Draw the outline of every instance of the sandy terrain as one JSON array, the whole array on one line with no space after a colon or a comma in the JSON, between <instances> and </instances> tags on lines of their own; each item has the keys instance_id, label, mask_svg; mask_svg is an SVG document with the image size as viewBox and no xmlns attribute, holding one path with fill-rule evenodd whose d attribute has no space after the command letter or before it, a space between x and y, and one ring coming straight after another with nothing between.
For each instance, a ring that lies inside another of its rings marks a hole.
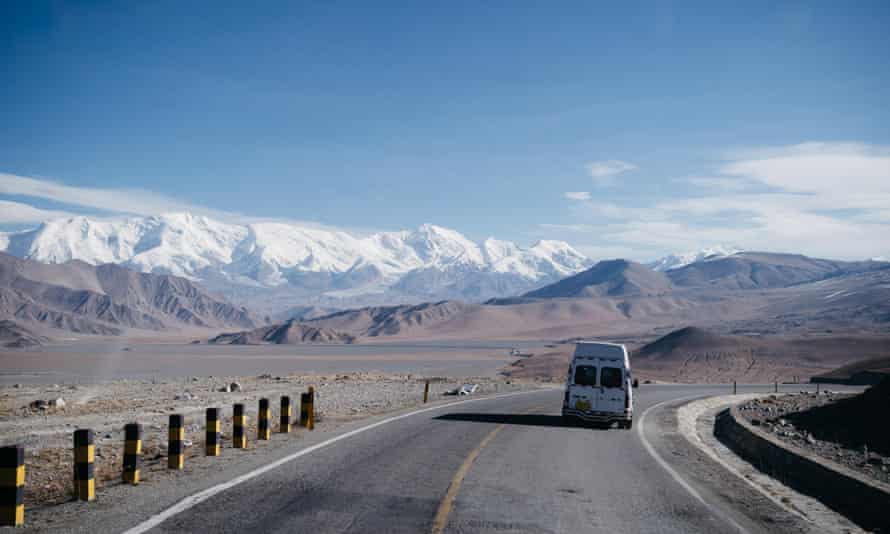
<instances>
[{"instance_id":1,"label":"sandy terrain","mask_svg":"<svg viewBox=\"0 0 890 534\"><path fill-rule=\"evenodd\" d=\"M513 361L508 352L511 347L533 350L542 343L524 342L461 341L441 342L398 342L350 345L272 345L238 346L195 345L180 341L167 343L130 340L86 339L31 349L0 349L0 384L31 383L91 382L124 378L169 379L193 376L222 375L291 374L325 374L359 372L375 372L387 374L413 373L434 376L497 376L499 369Z\"/></svg>"},{"instance_id":2,"label":"sandy terrain","mask_svg":"<svg viewBox=\"0 0 890 534\"><path fill-rule=\"evenodd\" d=\"M291 395L295 417L298 413L299 395L312 385L317 389L316 406L319 424L328 426L421 403L425 379L417 376L353 373L330 375L296 375L252 377L198 377L166 381L122 380L97 384L16 385L0 387L0 444L22 443L26 448L27 480L26 502L28 506L61 502L70 499L72 463L72 435L75 428L92 428L96 436L96 468L98 485L119 484L123 447L123 426L131 421L143 424L144 456L143 476L165 476L168 414L183 413L186 420L187 465L199 464L203 456L204 411L209 405L223 409L222 435L224 448L230 444L232 403L244 402L250 421L249 439L254 440L258 398L269 397L272 404L272 429L277 432L280 395ZM478 394L535 387L533 383L520 383L483 377L464 380L431 378L431 399L442 399L443 393L467 382L479 384ZM52 400L64 398L64 407L35 408L32 403L38 400ZM238 392L219 391L232 381L241 385Z\"/></svg>"}]
</instances>

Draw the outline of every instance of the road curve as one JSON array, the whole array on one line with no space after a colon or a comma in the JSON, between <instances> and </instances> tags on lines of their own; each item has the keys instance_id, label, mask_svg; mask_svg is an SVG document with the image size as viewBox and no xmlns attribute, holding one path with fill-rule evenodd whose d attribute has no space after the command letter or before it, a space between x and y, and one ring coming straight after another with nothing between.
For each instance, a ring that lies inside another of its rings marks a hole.
<instances>
[{"instance_id":1,"label":"road curve","mask_svg":"<svg viewBox=\"0 0 890 534\"><path fill-rule=\"evenodd\" d=\"M393 421L343 439L226 490L161 522L151 532L384 532L401 533L518 532L539 533L562 532L775 532L775 524L762 524L713 501L708 485L689 486L681 469L670 468L670 451L663 450L657 417L649 417L643 432L613 429L601 430L563 425L559 415L562 391L549 391L481 401L432 410ZM645 386L637 390L636 417L664 401L726 392L726 387Z\"/></svg>"}]
</instances>

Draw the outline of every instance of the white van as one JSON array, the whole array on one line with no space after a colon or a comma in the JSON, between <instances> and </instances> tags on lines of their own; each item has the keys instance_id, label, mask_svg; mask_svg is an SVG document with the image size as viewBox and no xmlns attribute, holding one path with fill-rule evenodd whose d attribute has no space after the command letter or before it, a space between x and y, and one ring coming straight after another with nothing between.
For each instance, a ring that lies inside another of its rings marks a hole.
<instances>
[{"instance_id":1,"label":"white van","mask_svg":"<svg viewBox=\"0 0 890 534\"><path fill-rule=\"evenodd\" d=\"M628 354L624 345L599 342L582 341L577 343L569 371L563 405L562 414L564 418L578 418L589 422L608 425L617 421L619 428L631 429L633 414L632 379Z\"/></svg>"}]
</instances>

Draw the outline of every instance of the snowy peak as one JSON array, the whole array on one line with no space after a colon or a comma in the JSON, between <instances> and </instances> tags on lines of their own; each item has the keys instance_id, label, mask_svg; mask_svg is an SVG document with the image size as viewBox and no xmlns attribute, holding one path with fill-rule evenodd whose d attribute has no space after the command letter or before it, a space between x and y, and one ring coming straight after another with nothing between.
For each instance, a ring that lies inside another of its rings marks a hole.
<instances>
[{"instance_id":1,"label":"snowy peak","mask_svg":"<svg viewBox=\"0 0 890 534\"><path fill-rule=\"evenodd\" d=\"M732 246L720 245L705 248L695 252L690 252L668 255L648 264L649 267L656 271L667 271L689 265L694 263L727 257L742 252L742 250Z\"/></svg>"},{"instance_id":2,"label":"snowy peak","mask_svg":"<svg viewBox=\"0 0 890 534\"><path fill-rule=\"evenodd\" d=\"M30 231L0 235L0 249L14 255L47 263L61 263L77 259L93 265L112 263L149 273L172 274L208 283L226 293L238 294L237 287L270 288L286 287L297 292L306 304L318 298L355 298L368 294L392 296L395 301L411 301L421 298L450 298L483 299L521 293L584 269L593 263L562 241L541 241L528 248L492 237L479 244L453 230L427 223L412 231L382 232L366 235L328 228L280 222L263 222L244 225L229 224L186 213L169 213L157 216L120 219L95 219L79 216L49 221Z\"/></svg>"}]
</instances>

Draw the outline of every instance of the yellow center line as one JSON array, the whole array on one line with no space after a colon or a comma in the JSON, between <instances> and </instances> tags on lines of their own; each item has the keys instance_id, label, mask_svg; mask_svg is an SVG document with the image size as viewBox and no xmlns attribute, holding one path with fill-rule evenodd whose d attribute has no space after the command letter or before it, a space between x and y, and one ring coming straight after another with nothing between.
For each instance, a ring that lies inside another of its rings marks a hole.
<instances>
[{"instance_id":1,"label":"yellow center line","mask_svg":"<svg viewBox=\"0 0 890 534\"><path fill-rule=\"evenodd\" d=\"M504 428L505 424L500 424L488 434L485 437L467 456L453 477L445 496L441 502L434 518L431 530L431 534L442 534L447 526L449 516L453 507L454 502L464 479L475 460L484 449L496 436L500 431ZM538 408L521 412L527 414Z\"/></svg>"}]
</instances>

